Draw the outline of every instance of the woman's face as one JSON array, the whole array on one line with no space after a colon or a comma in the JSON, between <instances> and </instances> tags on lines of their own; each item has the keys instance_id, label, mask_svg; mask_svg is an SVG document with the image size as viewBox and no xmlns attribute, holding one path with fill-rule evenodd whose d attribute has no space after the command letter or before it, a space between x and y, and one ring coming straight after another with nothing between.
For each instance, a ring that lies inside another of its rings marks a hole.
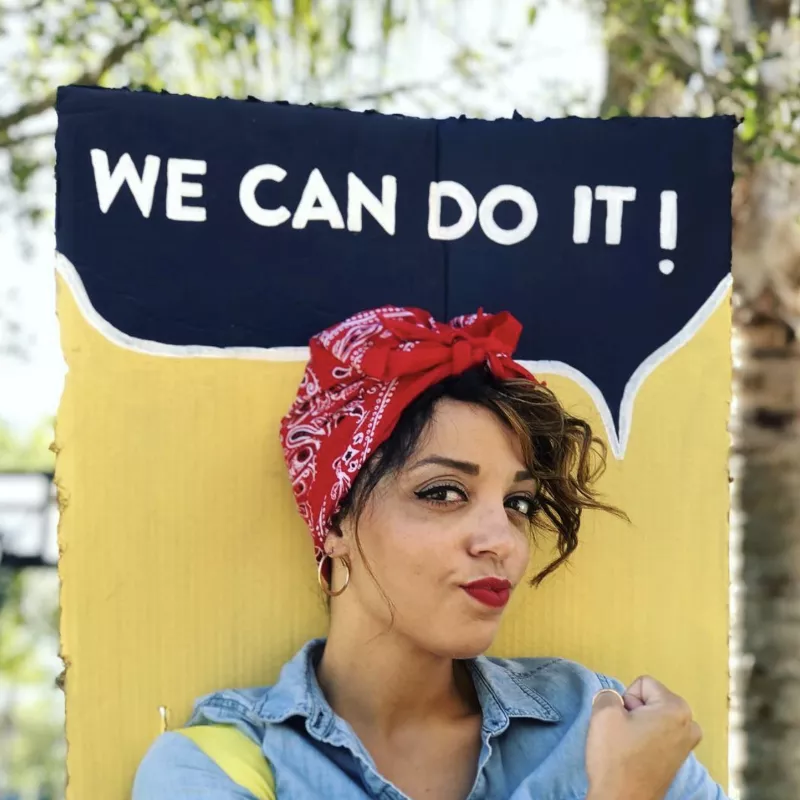
<instances>
[{"instance_id":1,"label":"woman's face","mask_svg":"<svg viewBox=\"0 0 800 800\"><path fill-rule=\"evenodd\" d=\"M385 476L373 492L358 523L358 534L373 580L357 549L352 520L345 520L341 537L332 535L327 542L334 555L347 555L352 567L350 586L336 603L335 614L352 615L377 633L389 630L428 652L454 658L472 657L485 651L494 640L508 595L522 579L529 561L531 517L536 507L537 485L525 467L518 438L491 412L481 407L447 399L440 401L414 455L400 472ZM394 606L394 623L387 603L376 582ZM493 578L488 587L470 583Z\"/></svg>"}]
</instances>

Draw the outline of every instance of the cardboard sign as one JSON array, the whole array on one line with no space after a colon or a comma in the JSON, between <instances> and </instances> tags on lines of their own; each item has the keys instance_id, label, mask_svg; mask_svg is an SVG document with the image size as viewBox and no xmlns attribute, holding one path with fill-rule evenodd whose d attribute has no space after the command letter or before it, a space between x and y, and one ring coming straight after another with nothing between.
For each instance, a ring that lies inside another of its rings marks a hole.
<instances>
[{"instance_id":1,"label":"cardboard sign","mask_svg":"<svg viewBox=\"0 0 800 800\"><path fill-rule=\"evenodd\" d=\"M552 387L569 410L589 420L612 451L601 492L631 515L632 525L588 514L574 563L534 591L518 593L495 649L503 655L554 654L574 658L626 681L649 671L688 697L707 733L700 755L719 781L725 782L727 739L727 556L731 142L731 118L683 119L436 121L306 107L73 87L59 91L57 236L61 332L69 371L57 429L57 477L62 493L61 549L63 648L66 659L70 797L125 798L137 762L158 731L161 706L180 724L195 696L221 687L269 683L296 647L325 628L308 535L295 511L277 440L277 426L300 381L308 336L359 310L385 304L418 305L442 320L480 308L513 312L525 326L517 357ZM550 555L545 541L531 569Z\"/></svg>"}]
</instances>

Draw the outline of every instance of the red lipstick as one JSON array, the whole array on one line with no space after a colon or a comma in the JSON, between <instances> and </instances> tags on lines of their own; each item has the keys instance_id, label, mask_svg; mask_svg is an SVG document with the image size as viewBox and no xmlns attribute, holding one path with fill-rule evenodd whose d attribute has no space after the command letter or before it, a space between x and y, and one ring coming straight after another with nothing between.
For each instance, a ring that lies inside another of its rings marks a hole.
<instances>
[{"instance_id":1,"label":"red lipstick","mask_svg":"<svg viewBox=\"0 0 800 800\"><path fill-rule=\"evenodd\" d=\"M492 577L479 579L464 585L461 588L474 599L489 607L496 608L502 608L507 604L510 598L512 585L509 580Z\"/></svg>"}]
</instances>

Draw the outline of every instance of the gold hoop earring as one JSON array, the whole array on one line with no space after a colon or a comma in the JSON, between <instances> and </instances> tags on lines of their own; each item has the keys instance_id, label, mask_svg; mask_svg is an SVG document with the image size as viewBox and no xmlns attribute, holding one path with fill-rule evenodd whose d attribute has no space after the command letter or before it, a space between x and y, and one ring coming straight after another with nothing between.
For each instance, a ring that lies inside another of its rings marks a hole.
<instances>
[{"instance_id":1,"label":"gold hoop earring","mask_svg":"<svg viewBox=\"0 0 800 800\"><path fill-rule=\"evenodd\" d=\"M332 567L333 561L333 557L325 554L318 564L318 582L325 595L329 597L339 597L348 588L350 581L350 568L346 558L340 557L346 571L346 575L344 585L337 591L333 591L328 583L323 576L323 567L325 563L325 559L329 559ZM331 569L331 577L332 575L332 568Z\"/></svg>"}]
</instances>

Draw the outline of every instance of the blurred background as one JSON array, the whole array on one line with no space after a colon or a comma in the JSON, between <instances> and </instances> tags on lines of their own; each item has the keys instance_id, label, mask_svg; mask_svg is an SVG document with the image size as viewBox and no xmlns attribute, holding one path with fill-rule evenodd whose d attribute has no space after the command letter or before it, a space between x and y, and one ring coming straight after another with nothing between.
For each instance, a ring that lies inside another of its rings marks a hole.
<instances>
[{"instance_id":1,"label":"blurred background","mask_svg":"<svg viewBox=\"0 0 800 800\"><path fill-rule=\"evenodd\" d=\"M62 665L58 655L57 511L49 446L64 373L54 308L53 235L55 89L65 83L140 87L209 96L256 97L425 116L580 116L736 114L740 119L735 150L733 266L736 287L733 353L736 381L732 410L731 767L732 796L754 800L800 799L800 345L800 0L223 0L0 0L0 800L56 800L64 796L63 696L58 686Z\"/></svg>"}]
</instances>

